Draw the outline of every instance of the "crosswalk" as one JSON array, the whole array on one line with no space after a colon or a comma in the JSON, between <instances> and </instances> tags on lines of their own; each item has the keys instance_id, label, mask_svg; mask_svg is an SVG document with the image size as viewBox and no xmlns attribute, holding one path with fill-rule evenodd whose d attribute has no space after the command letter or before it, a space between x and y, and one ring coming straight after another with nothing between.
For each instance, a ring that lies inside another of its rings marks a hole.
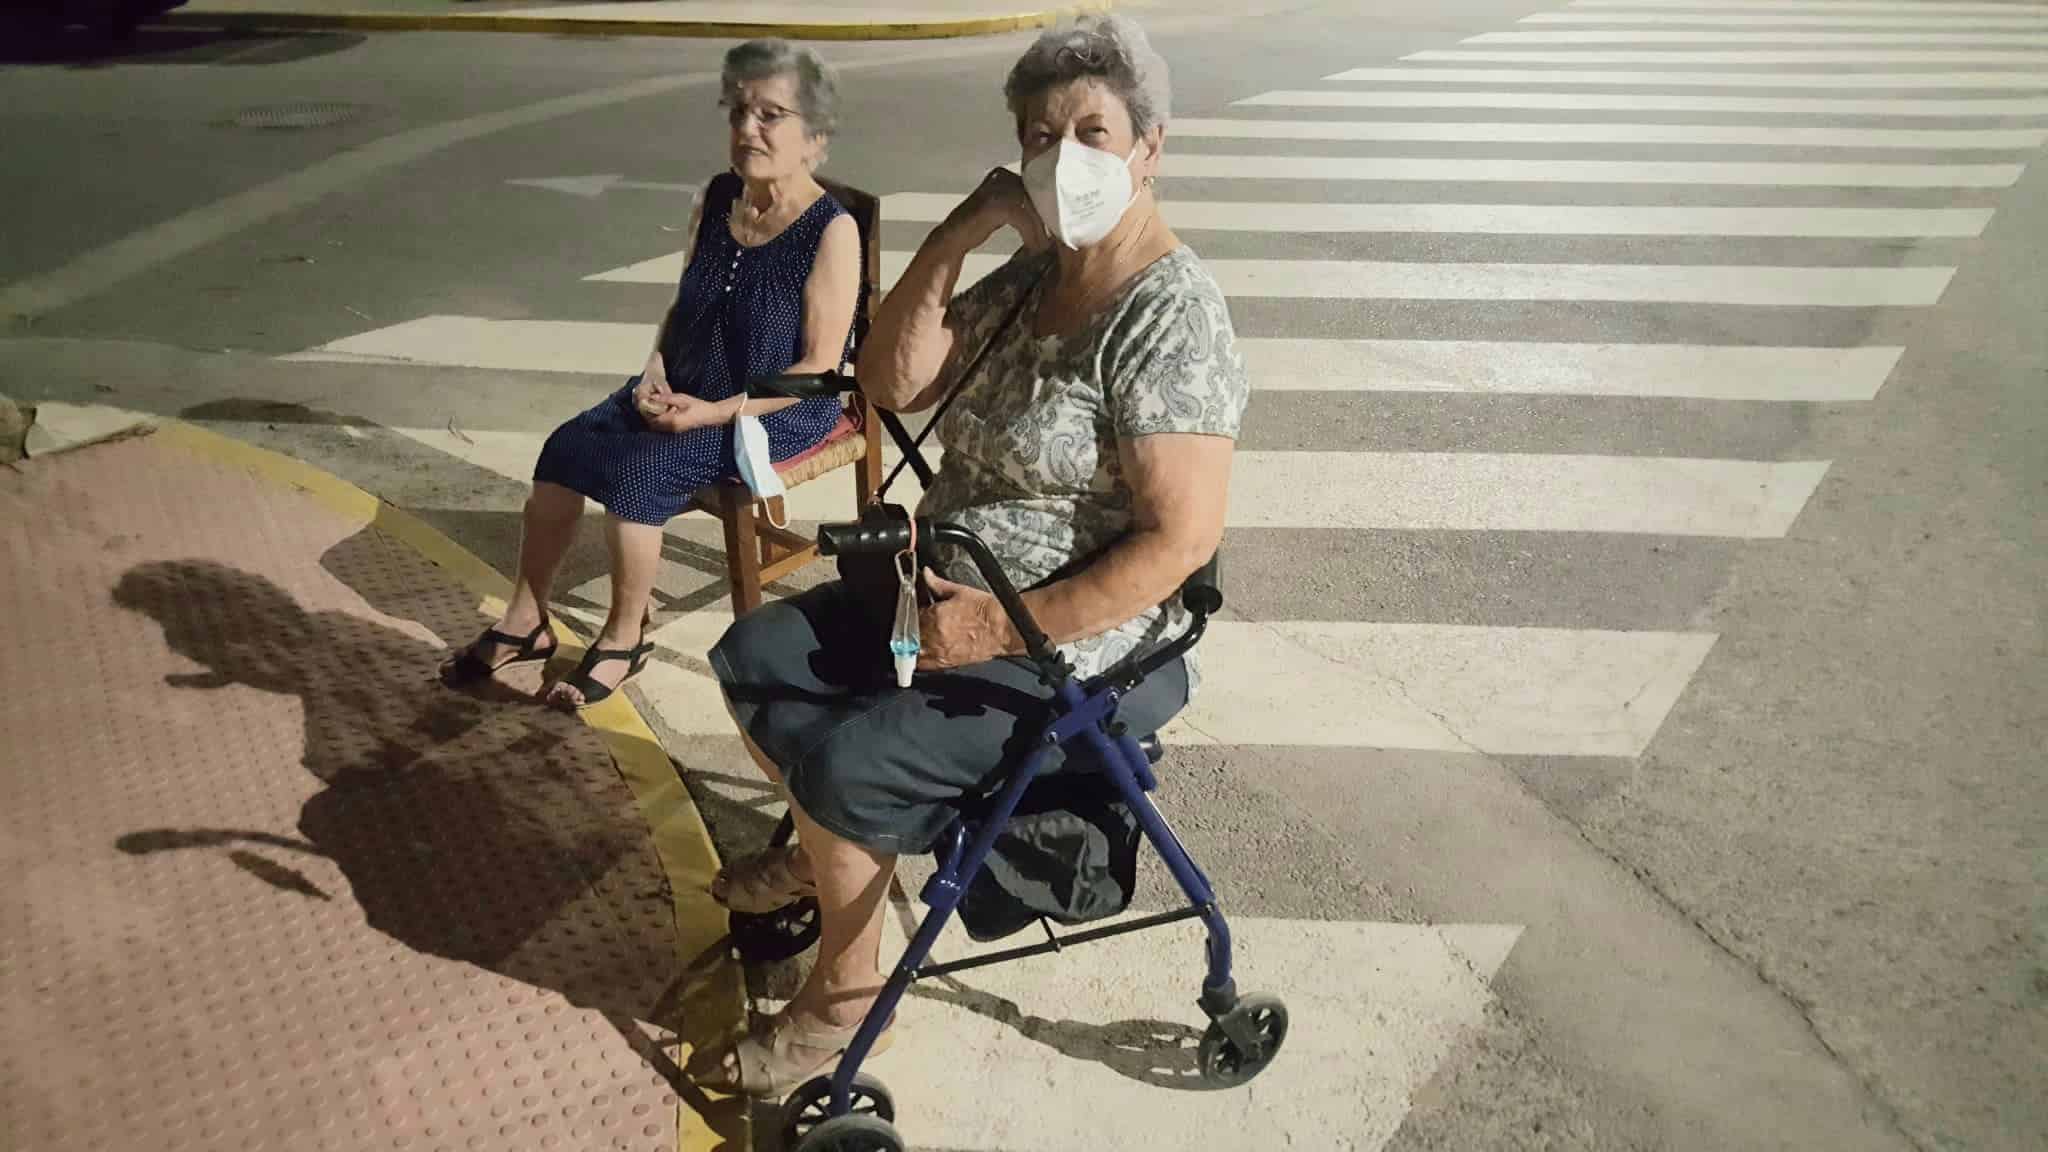
<instances>
[{"instance_id":1,"label":"crosswalk","mask_svg":"<svg viewBox=\"0 0 2048 1152\"><path fill-rule=\"evenodd\" d=\"M1233 608L1205 643L1205 692L1167 735L1172 742L1239 748L1392 749L1493 756L1640 757L1718 640L1689 610L1653 626L1601 619L1598 605L1632 603L1671 574L1792 535L1831 466L1802 452L1796 429L1816 407L1869 405L1905 353L1893 321L1938 306L2048 134L2048 7L2027 4L1754 0L1580 0L1499 30L1389 61L1364 59L1311 87L1247 94L1221 113L1171 124L1164 210L1230 295L1256 390L1231 489L1229 552L1268 574L1309 553L1335 567L1301 575L1325 586L1372 579L1381 553L1411 556L1422 591L1385 616L1325 618L1298 610L1305 597L1258 582L1229 587ZM1341 1035L1384 1034L1383 1062L1303 1058L1304 1096L1277 1087L1201 1100L1133 1080L990 1021L959 996L912 1002L906 1023L959 1038L952 1063L894 1053L878 1068L924 1109L910 1124L940 1147L1025 1152L1146 1145L1162 1116L1224 1149L1232 1117L1261 1116L1252 1146L1379 1147L1458 1030L1471 1026L1515 926L1397 927L1270 920L1240 930L1255 967L1298 954L1338 972L1399 972L1410 983L1327 996L1295 1020L1310 1050ZM594 390L636 370L653 332L647 323L428 316L309 348L300 358L589 375ZM1502 542L1555 578L1587 579L1567 622L1510 619L1427 594L1479 542ZM1102 1100L1112 1132L997 1123L988 1113L945 1110L999 1059L1030 1069L1018 1090ZM701 662L681 657L650 668L642 686L673 734L722 738L730 728ZM1152 1020L1156 981L1101 973L1188 967L1140 952L1075 984L1061 1012L1080 1020ZM887 189L885 280L899 275L921 235L956 204L965 187ZM419 442L525 480L540 436L404 429ZM1342 446L1345 434L1396 410L1443 422L1421 451ZM655 637L669 653L701 654L730 616L716 605L670 618ZM680 252L583 274L586 284L671 287ZM1587 568L1570 560L1626 537L1658 542L1649 567ZM792 494L796 520L844 516L848 493L820 483ZM1390 1001L1433 1016L1397 1024L1364 1016ZM1572 317L1598 340L1560 340L1551 317ZM1429 242L1420 259L1386 251L1404 236ZM977 994L1029 1001L991 976ZM992 252L969 262L970 281L1005 258ZM1283 994L1313 981L1280 977Z\"/></svg>"}]
</instances>

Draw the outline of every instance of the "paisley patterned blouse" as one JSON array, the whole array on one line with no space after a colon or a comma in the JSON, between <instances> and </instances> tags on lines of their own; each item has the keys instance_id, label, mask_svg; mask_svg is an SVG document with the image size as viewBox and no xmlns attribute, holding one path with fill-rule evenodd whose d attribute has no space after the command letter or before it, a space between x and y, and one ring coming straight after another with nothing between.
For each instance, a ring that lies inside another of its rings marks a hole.
<instances>
[{"instance_id":1,"label":"paisley patterned blouse","mask_svg":"<svg viewBox=\"0 0 2048 1152\"><path fill-rule=\"evenodd\" d=\"M1083 331L1038 339L1032 321L1054 254L1022 254L954 298L948 312L958 336L947 376L963 371L993 334L998 342L933 433L945 455L918 514L952 521L979 534L1020 590L1069 576L1115 544L1133 524L1133 495L1124 477L1117 441L1161 433L1195 433L1237 438L1250 387L1223 294L1194 253L1181 246L1142 272ZM1108 632L1062 646L1078 677L1097 676L1130 653L1176 637L1190 622L1177 596ZM973 563L943 547L937 557L947 578L980 587ZM1029 294L1017 319L1000 335L994 332L1022 294ZM1189 670L1191 692L1199 677L1191 656Z\"/></svg>"}]
</instances>

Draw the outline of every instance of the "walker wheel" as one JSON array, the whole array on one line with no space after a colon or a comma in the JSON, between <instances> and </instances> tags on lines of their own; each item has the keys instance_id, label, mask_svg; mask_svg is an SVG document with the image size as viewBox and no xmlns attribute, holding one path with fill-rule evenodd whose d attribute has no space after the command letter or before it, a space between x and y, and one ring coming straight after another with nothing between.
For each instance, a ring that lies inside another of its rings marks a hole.
<instances>
[{"instance_id":1,"label":"walker wheel","mask_svg":"<svg viewBox=\"0 0 2048 1152\"><path fill-rule=\"evenodd\" d=\"M815 899L806 897L773 912L762 914L729 912L730 938L742 964L751 967L777 964L802 954L816 942L820 931L819 909Z\"/></svg>"},{"instance_id":2,"label":"walker wheel","mask_svg":"<svg viewBox=\"0 0 2048 1152\"><path fill-rule=\"evenodd\" d=\"M816 1077L806 1082L788 1096L783 1104L782 1147L790 1152L813 1152L816 1148L835 1152L865 1152L870 1149L902 1149L889 1125L895 1117L893 1098L880 1081L862 1072L854 1076L849 1095L849 1113L835 1117L831 1114L832 1080L830 1075ZM812 1144L813 1139L832 1130L842 1119L878 1122L891 1143Z\"/></svg>"},{"instance_id":3,"label":"walker wheel","mask_svg":"<svg viewBox=\"0 0 2048 1152\"><path fill-rule=\"evenodd\" d=\"M1257 995L1242 998L1232 1010L1211 1023L1200 1043L1198 1053L1200 1071L1204 1079L1220 1087L1234 1087L1244 1084L1263 1071L1280 1050L1288 1030L1288 1015L1284 1004L1276 997ZM1249 1052L1231 1038L1226 1028L1248 1032L1257 1039Z\"/></svg>"},{"instance_id":4,"label":"walker wheel","mask_svg":"<svg viewBox=\"0 0 2048 1152\"><path fill-rule=\"evenodd\" d=\"M794 1145L784 1145L790 1152L904 1152L904 1145L890 1123L873 1116L849 1114L826 1121Z\"/></svg>"}]
</instances>

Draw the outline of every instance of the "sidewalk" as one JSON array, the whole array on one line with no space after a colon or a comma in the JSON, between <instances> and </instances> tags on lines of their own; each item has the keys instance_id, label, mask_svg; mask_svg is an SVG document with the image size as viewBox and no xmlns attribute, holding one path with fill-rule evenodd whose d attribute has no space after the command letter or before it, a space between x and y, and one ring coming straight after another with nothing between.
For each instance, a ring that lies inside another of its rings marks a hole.
<instances>
[{"instance_id":1,"label":"sidewalk","mask_svg":"<svg viewBox=\"0 0 2048 1152\"><path fill-rule=\"evenodd\" d=\"M164 18L170 23L211 27L485 31L583 35L737 38L767 36L814 40L904 40L979 36L1047 26L1080 13L1108 9L1111 0L889 0L880 6L837 0L756 4L731 0L635 0L563 4L558 0L193 0Z\"/></svg>"},{"instance_id":2,"label":"sidewalk","mask_svg":"<svg viewBox=\"0 0 2048 1152\"><path fill-rule=\"evenodd\" d=\"M146 435L111 438L0 467L0 603L9 631L0 651L0 725L7 749L0 796L0 990L10 1053L0 1095L12 1147L69 1151L147 1143L176 1148L598 1147L666 1152L745 1148L746 1109L702 1095L675 1073L688 1048L727 1033L743 1019L742 981L720 946L725 922L704 891L716 858L687 791L623 693L579 719L533 705L535 665L469 693L434 683L436 664L498 610L495 574L417 521L306 465L173 421ZM48 413L59 444L111 430L90 410Z\"/></svg>"}]
</instances>

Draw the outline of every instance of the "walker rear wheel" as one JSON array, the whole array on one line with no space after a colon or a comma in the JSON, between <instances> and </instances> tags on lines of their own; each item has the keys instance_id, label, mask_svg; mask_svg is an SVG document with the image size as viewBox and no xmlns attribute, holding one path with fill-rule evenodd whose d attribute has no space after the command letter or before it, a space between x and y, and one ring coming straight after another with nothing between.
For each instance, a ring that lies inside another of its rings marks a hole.
<instances>
[{"instance_id":1,"label":"walker rear wheel","mask_svg":"<svg viewBox=\"0 0 2048 1152\"><path fill-rule=\"evenodd\" d=\"M777 964L802 954L817 941L820 930L819 910L815 899L806 897L773 912L762 914L729 912L730 939L742 965L753 967Z\"/></svg>"}]
</instances>

